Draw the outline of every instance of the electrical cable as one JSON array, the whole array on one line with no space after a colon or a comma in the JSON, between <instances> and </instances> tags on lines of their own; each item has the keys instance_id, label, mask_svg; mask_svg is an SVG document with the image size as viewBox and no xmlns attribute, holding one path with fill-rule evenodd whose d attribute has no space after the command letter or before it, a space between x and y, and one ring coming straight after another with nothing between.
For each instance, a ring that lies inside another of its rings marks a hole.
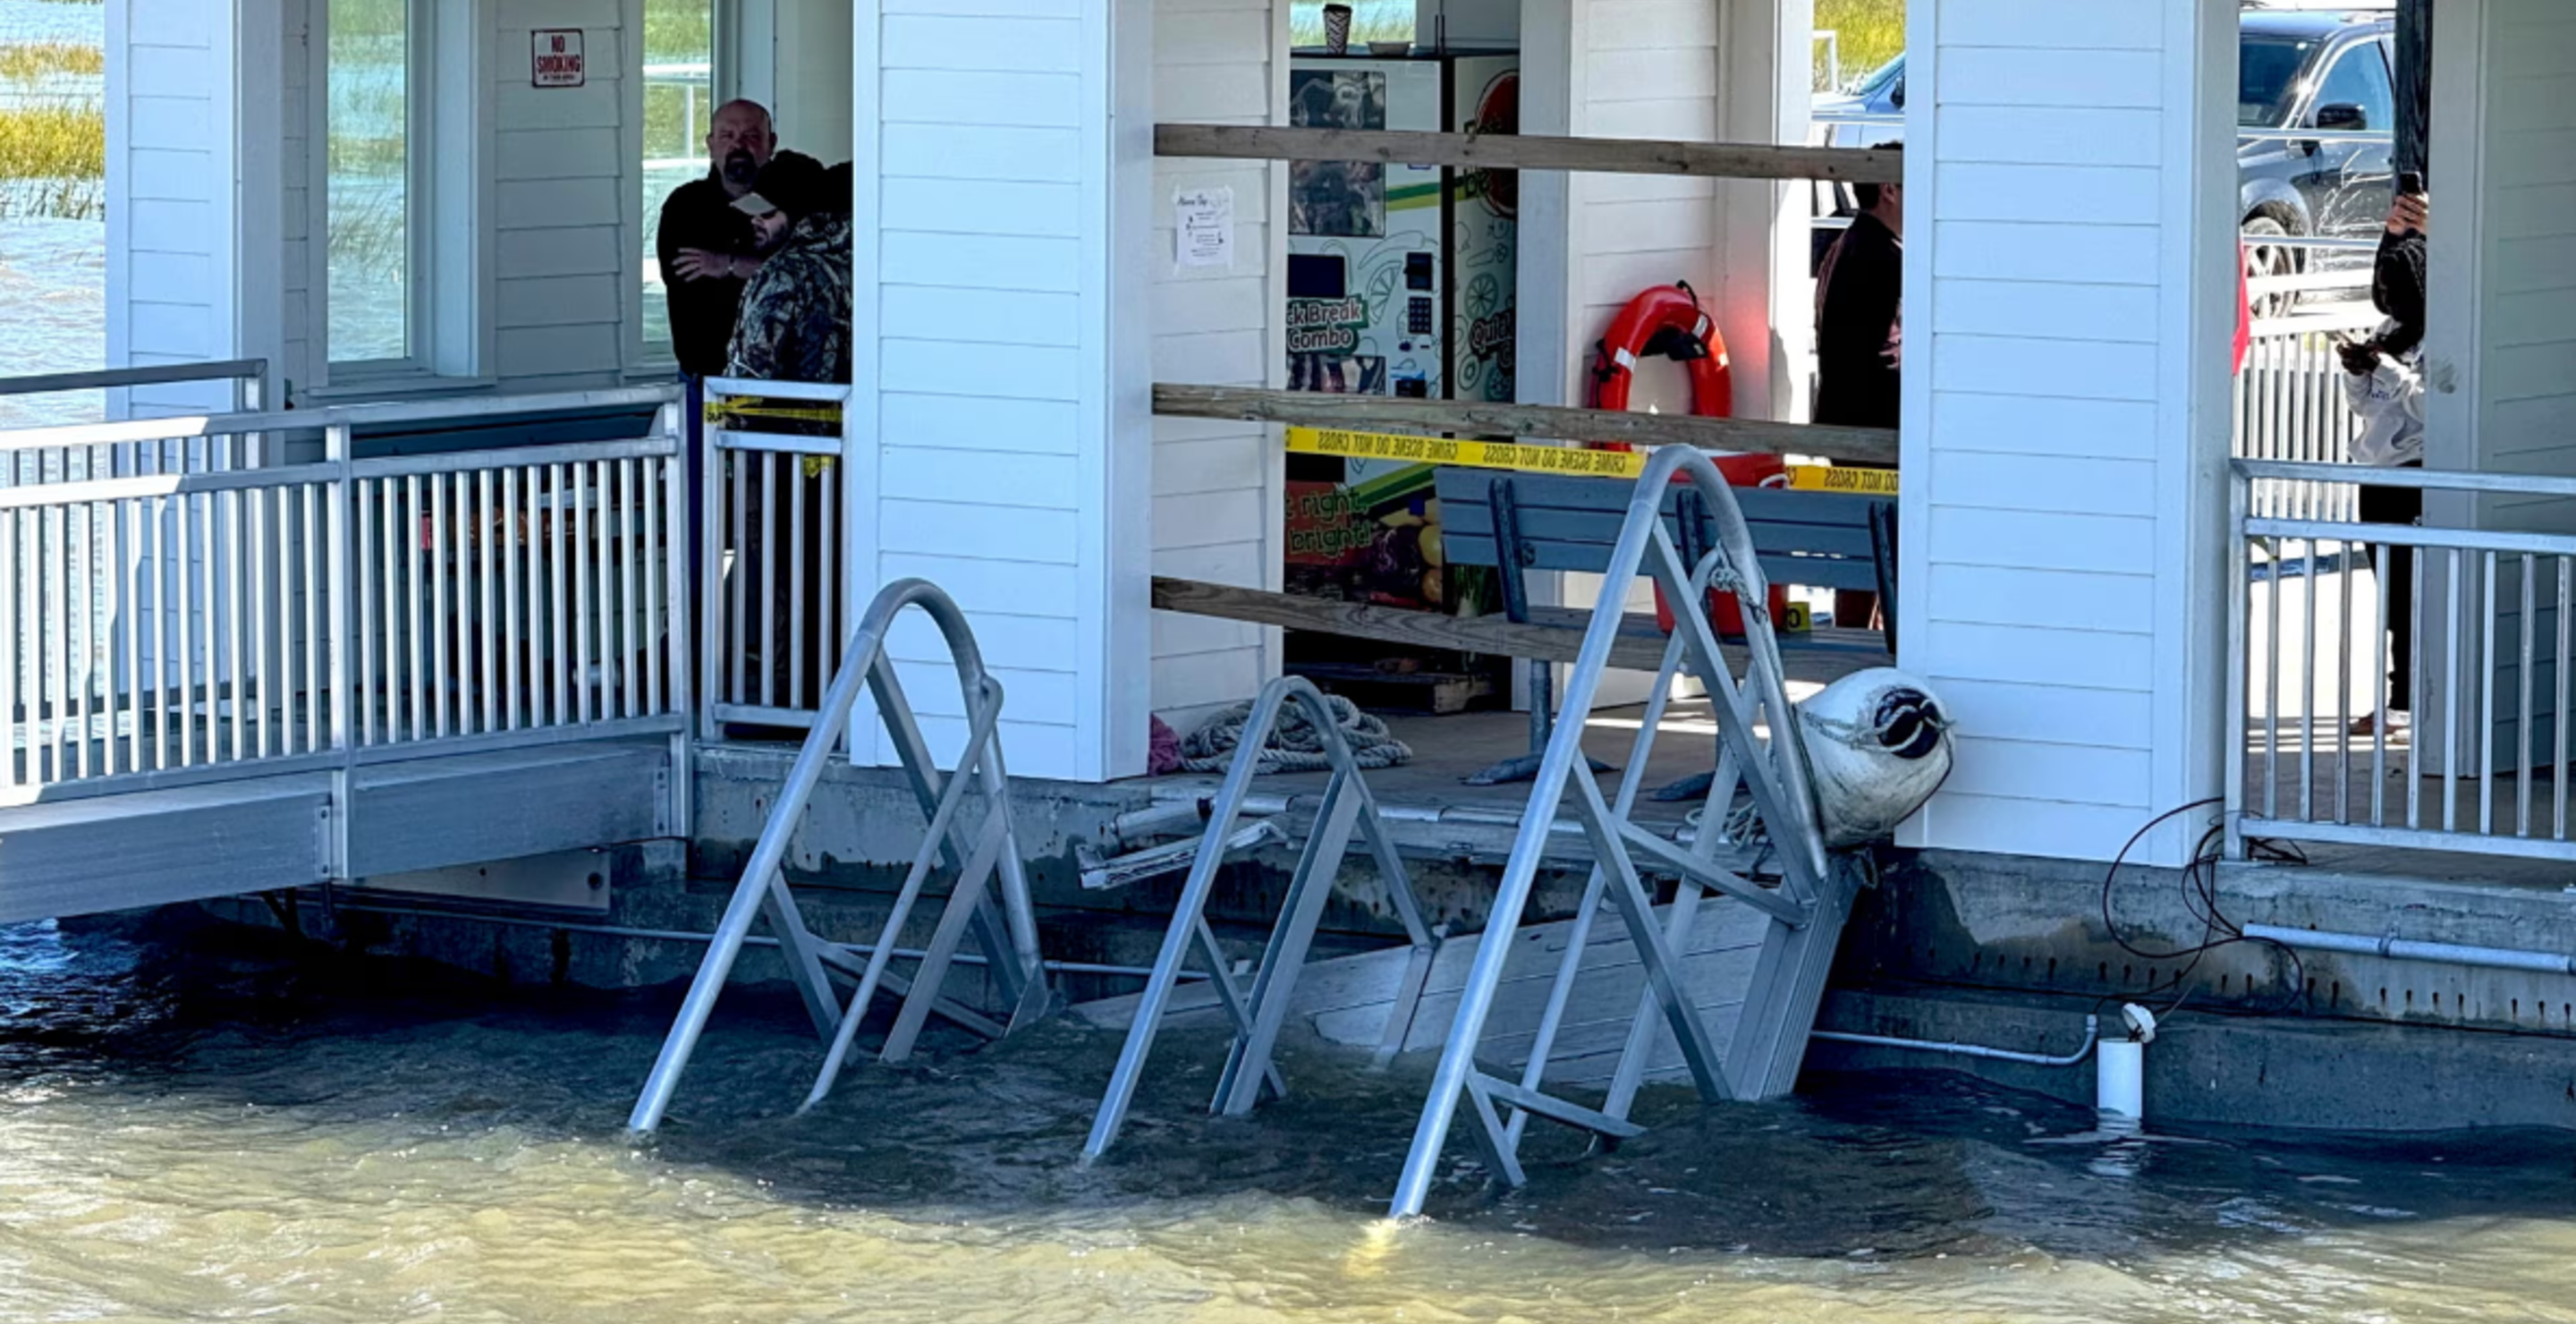
<instances>
[{"instance_id":1,"label":"electrical cable","mask_svg":"<svg viewBox=\"0 0 2576 1324\"><path fill-rule=\"evenodd\" d=\"M2169 810L2149 820L2124 844L2105 873L2100 896L2101 917L2106 935L2125 952L2144 961L2185 961L2174 980L2176 997L2164 1014L2167 1018L2179 1012L2190 997L2189 980L2210 952L2242 943L2260 943L2287 956L2292 973L2279 1010L2286 1011L2297 1005L2306 987L2304 963L2296 949L2273 940L2248 937L2239 925L2226 917L2220 905L2217 869L2223 859L2224 823L2215 822L2203 833L2177 879L2184 911L2205 926L2199 944L2160 952L2142 947L2125 936L2113 914L2112 895L2116 880L2130 853L2153 831L2172 819L2222 803L2219 797L2209 797Z\"/></svg>"}]
</instances>

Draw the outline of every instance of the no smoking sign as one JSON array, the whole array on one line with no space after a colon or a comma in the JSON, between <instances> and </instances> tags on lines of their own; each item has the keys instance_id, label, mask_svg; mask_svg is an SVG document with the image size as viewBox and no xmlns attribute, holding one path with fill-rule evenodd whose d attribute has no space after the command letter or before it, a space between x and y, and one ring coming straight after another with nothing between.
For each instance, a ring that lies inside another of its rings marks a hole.
<instances>
[{"instance_id":1,"label":"no smoking sign","mask_svg":"<svg viewBox=\"0 0 2576 1324\"><path fill-rule=\"evenodd\" d=\"M583 50L583 31L574 30L535 30L532 34L532 84L539 88L580 88L587 82Z\"/></svg>"}]
</instances>

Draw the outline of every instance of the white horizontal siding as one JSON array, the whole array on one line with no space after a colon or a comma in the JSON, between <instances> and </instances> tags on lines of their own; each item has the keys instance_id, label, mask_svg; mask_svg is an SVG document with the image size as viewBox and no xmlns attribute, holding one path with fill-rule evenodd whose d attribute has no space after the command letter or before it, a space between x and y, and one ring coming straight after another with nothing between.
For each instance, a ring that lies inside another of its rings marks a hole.
<instances>
[{"instance_id":1,"label":"white horizontal siding","mask_svg":"<svg viewBox=\"0 0 2576 1324\"><path fill-rule=\"evenodd\" d=\"M852 494L863 510L859 575L872 583L917 576L943 587L967 613L1007 695L1003 737L1013 773L1088 780L1142 769L1144 707L1127 708L1118 676L1143 674L1142 549L1134 564L1134 626L1110 588L1125 531L1118 511L1147 505L1141 465L1127 494L1110 480L1123 454L1108 385L1117 355L1111 282L1110 150L1102 113L1110 100L1111 8L1133 0L882 0L858 9L857 236ZM907 622L892 641L935 751L961 740L965 721L943 643L920 622ZM1127 637L1138 651L1123 669L1110 662Z\"/></svg>"},{"instance_id":2,"label":"white horizontal siding","mask_svg":"<svg viewBox=\"0 0 2576 1324\"><path fill-rule=\"evenodd\" d=\"M109 154L108 188L107 351L111 364L144 366L230 358L237 351L236 229L240 210L234 194L233 11L230 0L111 0L107 17ZM227 388L208 385L136 389L121 406L145 415L229 405Z\"/></svg>"},{"instance_id":3,"label":"white horizontal siding","mask_svg":"<svg viewBox=\"0 0 2576 1324\"><path fill-rule=\"evenodd\" d=\"M641 164L629 149L626 8L619 0L494 0L490 75L493 161L484 178L492 193L492 374L504 391L616 385L625 366L627 313L640 298L640 238L628 228L629 195L639 191ZM533 88L525 65L530 32L538 28L576 28L583 33L586 79L579 89Z\"/></svg>"},{"instance_id":4,"label":"white horizontal siding","mask_svg":"<svg viewBox=\"0 0 2576 1324\"><path fill-rule=\"evenodd\" d=\"M2477 346L2478 446L2484 464L2523 473L2576 474L2576 330L2565 314L2576 288L2576 11L2547 0L2485 0L2487 82L2478 171L2482 285ZM2563 501L2488 504L2487 522L2495 526L2556 532L2576 531L2576 516Z\"/></svg>"},{"instance_id":5,"label":"white horizontal siding","mask_svg":"<svg viewBox=\"0 0 2576 1324\"><path fill-rule=\"evenodd\" d=\"M1285 296L1269 279L1274 247L1285 249L1270 225L1277 177L1266 165L1177 160L1156 162L1151 360L1153 380L1189 384L1257 386L1282 385L1285 359L1273 316ZM1285 501L1279 429L1258 424L1156 419L1150 518L1155 572L1254 588L1277 588L1282 573L1279 534ZM1273 62L1284 37L1284 1L1156 0L1154 7L1154 102L1158 122L1261 125L1275 122L1286 75ZM1157 613L1152 632L1151 694L1154 710L1184 734L1215 708L1249 699L1279 668L1278 633L1255 626ZM1232 268L1179 269L1170 202L1180 189L1231 188L1236 225Z\"/></svg>"},{"instance_id":6,"label":"white horizontal siding","mask_svg":"<svg viewBox=\"0 0 2576 1324\"><path fill-rule=\"evenodd\" d=\"M1590 404L1590 350L1621 307L1644 289L1686 280L1714 304L1722 279L1718 181L1576 174L1568 182L1574 248L1568 263L1570 342L1576 351L1562 368L1570 403ZM1585 0L1575 27L1573 131L1578 136L1714 142L1721 136L1719 5L1715 0ZM1690 405L1683 373L1651 366L1638 373L1632 407L1686 413Z\"/></svg>"},{"instance_id":7,"label":"white horizontal siding","mask_svg":"<svg viewBox=\"0 0 2576 1324\"><path fill-rule=\"evenodd\" d=\"M1940 688L1958 721L1959 759L1952 781L1907 831L1912 843L1949 848L2108 859L2153 815L2187 798L2195 725L2217 722L2216 709L2193 713L2184 660L2211 636L2182 591L2190 564L2192 416L2175 383L2189 380L2193 170L2197 107L2190 98L2200 25L2221 7L2188 0L2054 6L2042 24L2017 0L1919 0L1910 35L1923 79L1909 108L1907 396L1902 560L1903 664ZM2181 849L2172 833L2148 845L2159 859Z\"/></svg>"},{"instance_id":8,"label":"white horizontal siding","mask_svg":"<svg viewBox=\"0 0 2576 1324\"><path fill-rule=\"evenodd\" d=\"M279 336L284 358L274 371L285 389L318 379L315 358L318 338L312 316L319 302L314 291L315 260L323 250L314 241L313 206L315 182L320 173L312 156L312 54L311 47L313 0L281 0L284 43L279 67L282 99L282 191L280 199L282 314Z\"/></svg>"}]
</instances>

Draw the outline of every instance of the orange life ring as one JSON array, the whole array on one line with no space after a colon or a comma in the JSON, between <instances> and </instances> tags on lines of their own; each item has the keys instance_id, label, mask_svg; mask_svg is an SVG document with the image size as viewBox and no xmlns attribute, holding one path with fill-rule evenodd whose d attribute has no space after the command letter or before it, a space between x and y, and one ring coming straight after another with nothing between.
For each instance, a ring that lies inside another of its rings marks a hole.
<instances>
[{"instance_id":1,"label":"orange life ring","mask_svg":"<svg viewBox=\"0 0 2576 1324\"><path fill-rule=\"evenodd\" d=\"M1618 313L1600 343L1595 371L1595 407L1622 412L1630 407L1635 365L1641 355L1662 355L1685 363L1692 389L1692 414L1704 417L1731 417L1733 401L1730 361L1723 337L1686 282L1643 290ZM1715 462L1723 477L1735 486L1762 486L1785 480L1784 464L1777 455L1719 456ZM1713 624L1722 637L1740 637L1746 632L1740 606L1734 594L1711 590L1708 600ZM1785 620L1789 607L1785 585L1770 585L1765 602L1772 620ZM1668 635L1675 625L1671 610L1659 585L1654 593L1659 628ZM1627 443L1608 443L1607 448L1632 450Z\"/></svg>"},{"instance_id":2,"label":"orange life ring","mask_svg":"<svg viewBox=\"0 0 2576 1324\"><path fill-rule=\"evenodd\" d=\"M1733 403L1730 359L1722 336L1686 282L1647 289L1631 300L1614 319L1598 346L1595 404L1606 411L1628 409L1636 362L1641 355L1663 355L1684 362L1692 388L1694 416L1730 417Z\"/></svg>"}]
</instances>

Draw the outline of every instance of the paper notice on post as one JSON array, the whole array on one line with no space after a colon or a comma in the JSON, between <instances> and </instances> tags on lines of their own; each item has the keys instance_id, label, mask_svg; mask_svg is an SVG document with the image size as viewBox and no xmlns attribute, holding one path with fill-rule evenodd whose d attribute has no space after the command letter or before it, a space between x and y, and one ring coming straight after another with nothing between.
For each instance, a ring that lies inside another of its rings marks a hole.
<instances>
[{"instance_id":1,"label":"paper notice on post","mask_svg":"<svg viewBox=\"0 0 2576 1324\"><path fill-rule=\"evenodd\" d=\"M1179 190L1174 195L1177 265L1186 268L1231 268L1234 263L1234 194L1230 186Z\"/></svg>"}]
</instances>

